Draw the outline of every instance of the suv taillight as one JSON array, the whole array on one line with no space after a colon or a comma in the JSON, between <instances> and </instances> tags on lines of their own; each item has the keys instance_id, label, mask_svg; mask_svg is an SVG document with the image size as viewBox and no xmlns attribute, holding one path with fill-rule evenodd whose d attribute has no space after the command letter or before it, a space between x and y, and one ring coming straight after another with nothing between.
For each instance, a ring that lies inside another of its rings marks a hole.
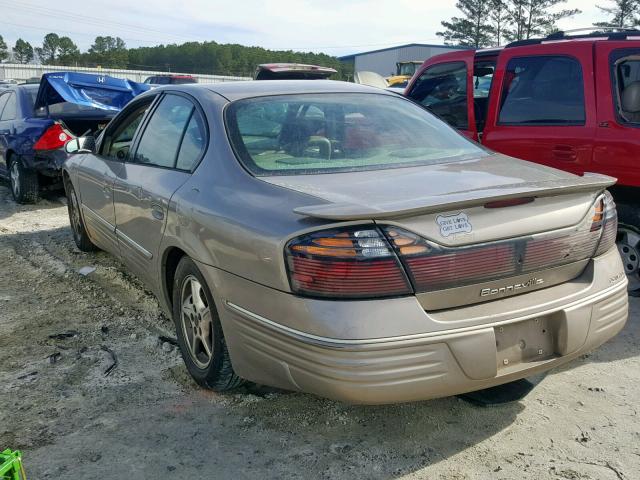
<instances>
[{"instance_id":1,"label":"suv taillight","mask_svg":"<svg viewBox=\"0 0 640 480\"><path fill-rule=\"evenodd\" d=\"M36 150L53 150L62 148L70 140L75 137L68 131L63 128L61 124L55 123L50 127L49 127L35 143L33 148Z\"/></svg>"},{"instance_id":2,"label":"suv taillight","mask_svg":"<svg viewBox=\"0 0 640 480\"><path fill-rule=\"evenodd\" d=\"M381 232L374 225L367 225L314 232L295 238L288 243L285 249L287 263L292 290L296 293L312 296L339 298L373 298L404 295L413 293L408 280L393 250Z\"/></svg>"}]
</instances>

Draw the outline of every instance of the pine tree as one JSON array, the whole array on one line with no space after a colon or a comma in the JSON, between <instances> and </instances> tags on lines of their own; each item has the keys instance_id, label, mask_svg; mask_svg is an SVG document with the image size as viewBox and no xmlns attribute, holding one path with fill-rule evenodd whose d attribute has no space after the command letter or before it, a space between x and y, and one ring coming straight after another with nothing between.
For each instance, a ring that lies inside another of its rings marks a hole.
<instances>
[{"instance_id":1,"label":"pine tree","mask_svg":"<svg viewBox=\"0 0 640 480\"><path fill-rule=\"evenodd\" d=\"M78 60L80 56L80 52L76 44L68 37L64 36L65 37L60 37L58 46L59 48L58 53L57 62L62 65L70 65L74 63Z\"/></svg>"},{"instance_id":2,"label":"pine tree","mask_svg":"<svg viewBox=\"0 0 640 480\"><path fill-rule=\"evenodd\" d=\"M125 42L119 37L103 36L98 36L88 51L89 57L94 63L105 67L124 68L128 65L128 54Z\"/></svg>"},{"instance_id":3,"label":"pine tree","mask_svg":"<svg viewBox=\"0 0 640 480\"><path fill-rule=\"evenodd\" d=\"M437 32L437 35L443 37L445 44L450 45L452 44L477 48L485 47L493 44L492 39L494 34L492 26L489 23L490 18L489 13L491 9L491 0L458 0L456 6L465 17L454 17L449 21L442 21L441 24L446 30L442 32Z\"/></svg>"},{"instance_id":4,"label":"pine tree","mask_svg":"<svg viewBox=\"0 0 640 480\"><path fill-rule=\"evenodd\" d=\"M13 54L16 61L24 64L28 63L33 60L34 56L34 50L30 43L23 40L24 39L19 38L16 42L13 50Z\"/></svg>"},{"instance_id":5,"label":"pine tree","mask_svg":"<svg viewBox=\"0 0 640 480\"><path fill-rule=\"evenodd\" d=\"M561 4L566 3L567 0L510 0L509 4L511 28L505 32L506 38L510 40L519 40L528 39L533 37L545 35L557 30L556 24L560 20L581 13L580 9L565 9L554 12L554 8Z\"/></svg>"},{"instance_id":6,"label":"pine tree","mask_svg":"<svg viewBox=\"0 0 640 480\"><path fill-rule=\"evenodd\" d=\"M3 61L8 58L8 54L9 54L7 45L2 36L0 34L0 61Z\"/></svg>"},{"instance_id":7,"label":"pine tree","mask_svg":"<svg viewBox=\"0 0 640 480\"><path fill-rule=\"evenodd\" d=\"M506 30L510 27L510 14L507 0L490 0L489 21L493 31L494 45L497 46L501 45L504 38Z\"/></svg>"},{"instance_id":8,"label":"pine tree","mask_svg":"<svg viewBox=\"0 0 640 480\"><path fill-rule=\"evenodd\" d=\"M620 28L627 27L632 27L640 24L640 19L637 17L640 10L640 2L637 0L609 0L615 5L611 7L604 7L597 5L595 6L599 9L612 17L609 21L594 23L594 26L601 27L616 27Z\"/></svg>"},{"instance_id":9,"label":"pine tree","mask_svg":"<svg viewBox=\"0 0 640 480\"><path fill-rule=\"evenodd\" d=\"M58 54L59 48L60 37L55 33L49 33L45 35L42 47L36 48L35 50L41 62L47 64L54 64Z\"/></svg>"}]
</instances>

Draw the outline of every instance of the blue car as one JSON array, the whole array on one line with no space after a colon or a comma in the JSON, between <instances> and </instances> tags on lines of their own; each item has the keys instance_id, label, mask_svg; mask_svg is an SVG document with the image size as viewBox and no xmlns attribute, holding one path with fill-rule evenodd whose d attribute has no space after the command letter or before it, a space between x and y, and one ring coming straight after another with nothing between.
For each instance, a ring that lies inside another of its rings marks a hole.
<instances>
[{"instance_id":1,"label":"blue car","mask_svg":"<svg viewBox=\"0 0 640 480\"><path fill-rule=\"evenodd\" d=\"M43 75L40 84L12 85L0 90L0 177L10 180L12 195L18 203L34 203L42 190L62 187L60 175L62 165L67 156L63 147L68 140L83 135L97 135L107 124L132 98L149 89L147 85L107 76L72 72L58 72Z\"/></svg>"}]
</instances>

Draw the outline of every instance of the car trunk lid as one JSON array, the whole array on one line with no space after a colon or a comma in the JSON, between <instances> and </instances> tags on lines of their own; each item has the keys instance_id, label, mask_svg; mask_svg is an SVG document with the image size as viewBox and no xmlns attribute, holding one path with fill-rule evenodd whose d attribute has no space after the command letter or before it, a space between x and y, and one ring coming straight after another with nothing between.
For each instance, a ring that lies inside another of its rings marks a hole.
<instances>
[{"instance_id":1,"label":"car trunk lid","mask_svg":"<svg viewBox=\"0 0 640 480\"><path fill-rule=\"evenodd\" d=\"M582 177L528 162L516 160L500 154L494 154L468 160L421 167L314 175L280 176L260 177L264 181L318 197L322 202L294 208L299 215L338 221L370 220L400 222L418 233L447 245L459 245L535 233L576 224L582 219L593 202L595 195L614 183L615 179L607 176L588 174ZM440 233L442 226L434 220L439 215L463 213L472 208L477 215L470 221L472 232L456 231ZM508 208L484 208L488 202L529 197L533 202Z\"/></svg>"}]
</instances>

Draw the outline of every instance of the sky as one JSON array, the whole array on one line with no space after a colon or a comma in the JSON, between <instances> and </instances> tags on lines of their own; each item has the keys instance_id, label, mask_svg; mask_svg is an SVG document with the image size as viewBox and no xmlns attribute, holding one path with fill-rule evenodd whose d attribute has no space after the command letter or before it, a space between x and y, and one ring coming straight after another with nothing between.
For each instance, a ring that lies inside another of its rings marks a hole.
<instances>
[{"instance_id":1,"label":"sky","mask_svg":"<svg viewBox=\"0 0 640 480\"><path fill-rule=\"evenodd\" d=\"M219 43L236 43L273 49L322 52L338 56L408 43L443 43L435 33L441 29L440 22L458 14L454 0L421 1L411 0L241 0L234 1L202 0L112 0L106 1L84 0L66 0L62 3L38 0L0 0L0 33L11 48L18 37L27 40L35 47L41 45L44 34L53 32L71 37L82 51L88 49L97 35L119 36L131 47L213 40ZM592 1L569 0L562 8L580 8L584 13L560 22L562 30L589 27L595 22L606 19ZM607 0L599 0L598 4L607 6Z\"/></svg>"}]
</instances>

